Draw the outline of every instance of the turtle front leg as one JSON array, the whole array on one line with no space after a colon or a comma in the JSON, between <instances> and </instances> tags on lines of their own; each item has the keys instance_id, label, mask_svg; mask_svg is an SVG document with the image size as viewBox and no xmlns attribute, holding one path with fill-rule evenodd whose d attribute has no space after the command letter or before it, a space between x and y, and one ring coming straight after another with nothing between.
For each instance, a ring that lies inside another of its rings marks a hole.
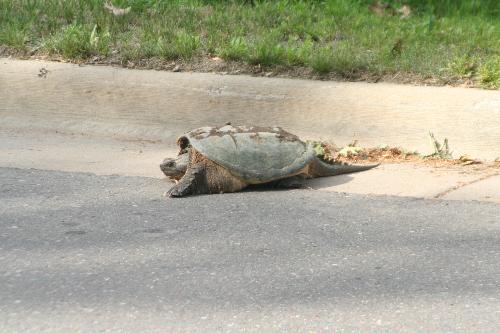
<instances>
[{"instance_id":1,"label":"turtle front leg","mask_svg":"<svg viewBox=\"0 0 500 333\"><path fill-rule=\"evenodd\" d=\"M208 188L206 182L206 171L205 166L201 163L192 166L187 169L184 175L177 184L172 187L168 192L169 197L181 197L190 195L195 194L204 194L208 193Z\"/></svg>"}]
</instances>

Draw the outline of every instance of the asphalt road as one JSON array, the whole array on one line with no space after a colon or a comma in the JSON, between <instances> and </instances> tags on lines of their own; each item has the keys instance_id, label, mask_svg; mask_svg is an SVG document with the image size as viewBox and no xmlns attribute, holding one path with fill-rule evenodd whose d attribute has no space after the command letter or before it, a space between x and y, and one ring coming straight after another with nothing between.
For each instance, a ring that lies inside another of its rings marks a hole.
<instances>
[{"instance_id":1,"label":"asphalt road","mask_svg":"<svg viewBox=\"0 0 500 333\"><path fill-rule=\"evenodd\" d=\"M159 179L0 168L0 332L350 332L498 332L500 325L500 205L491 203L431 200L339 194L312 190L272 191L261 189L240 193L175 199L161 197L170 184Z\"/></svg>"}]
</instances>

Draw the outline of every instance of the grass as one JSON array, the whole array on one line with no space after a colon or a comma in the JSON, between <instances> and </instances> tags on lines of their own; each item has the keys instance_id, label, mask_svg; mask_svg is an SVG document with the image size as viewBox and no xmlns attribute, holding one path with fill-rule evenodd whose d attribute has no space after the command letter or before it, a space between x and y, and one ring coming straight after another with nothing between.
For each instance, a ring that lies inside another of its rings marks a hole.
<instances>
[{"instance_id":1,"label":"grass","mask_svg":"<svg viewBox=\"0 0 500 333\"><path fill-rule=\"evenodd\" d=\"M484 87L495 89L500 87L500 55L490 59L482 64L479 68L479 75L481 83Z\"/></svg>"},{"instance_id":2,"label":"grass","mask_svg":"<svg viewBox=\"0 0 500 333\"><path fill-rule=\"evenodd\" d=\"M217 57L247 66L257 66L267 71L292 71L297 68L324 76L333 75L351 79L369 76L386 77L412 77L444 83L470 81L479 86L495 89L500 88L499 76L500 58L500 2L496 0L429 0L387 1L393 9L380 16L369 9L372 0L328 0L324 1L288 0L265 1L235 0L114 0L113 5L120 7L131 7L130 12L122 16L115 16L105 9L103 0L65 0L63 6L61 0L0 0L0 44L17 53L46 54L73 60L83 60L97 57L102 60L111 59L122 63L154 59L189 62ZM411 9L411 15L403 19L397 10L407 3Z\"/></svg>"}]
</instances>

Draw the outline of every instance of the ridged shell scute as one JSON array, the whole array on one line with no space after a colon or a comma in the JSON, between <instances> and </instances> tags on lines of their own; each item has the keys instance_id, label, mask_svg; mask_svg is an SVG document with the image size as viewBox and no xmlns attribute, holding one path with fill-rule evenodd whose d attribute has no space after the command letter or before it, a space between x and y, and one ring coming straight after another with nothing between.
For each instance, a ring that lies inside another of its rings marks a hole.
<instances>
[{"instance_id":1,"label":"ridged shell scute","mask_svg":"<svg viewBox=\"0 0 500 333\"><path fill-rule=\"evenodd\" d=\"M187 138L191 146L209 159L226 168L233 175L251 184L257 184L287 177L295 174L305 167L315 156L312 146L302 141L296 136L278 127L238 126L227 125L220 127L202 127L186 133L182 138Z\"/></svg>"}]
</instances>

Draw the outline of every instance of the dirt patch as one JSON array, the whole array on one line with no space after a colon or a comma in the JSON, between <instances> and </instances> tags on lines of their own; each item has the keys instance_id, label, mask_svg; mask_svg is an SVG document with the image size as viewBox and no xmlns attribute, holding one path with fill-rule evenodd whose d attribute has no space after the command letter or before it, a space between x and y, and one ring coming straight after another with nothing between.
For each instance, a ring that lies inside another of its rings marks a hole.
<instances>
[{"instance_id":1,"label":"dirt patch","mask_svg":"<svg viewBox=\"0 0 500 333\"><path fill-rule=\"evenodd\" d=\"M287 67L276 65L269 67L258 65L251 65L243 62L224 60L218 57L202 57L194 58L189 61L179 60L174 61L156 58L141 59L137 61L125 61L116 56L112 56L105 58L95 56L89 59L75 59L69 60L57 55L50 55L37 50L23 52L0 45L0 56L9 57L24 60L41 60L61 62L82 65L113 66L131 69L160 70L174 72L188 72L211 73L223 75L248 75L256 77L272 77L302 79L325 81L338 81L375 83L379 82L431 86L447 86L474 88L480 87L469 79L449 78L447 79L404 72L385 73L380 75L371 73L367 71L356 71L341 73L334 73L320 74L307 67Z\"/></svg>"},{"instance_id":2,"label":"dirt patch","mask_svg":"<svg viewBox=\"0 0 500 333\"><path fill-rule=\"evenodd\" d=\"M390 146L365 148L353 145L340 148L327 143L317 143L316 152L326 161L332 163L353 163L357 164L372 163L388 163L392 164L401 163L409 163L423 165L435 168L451 168L455 169L459 168L465 172L472 172L488 170L498 170L500 173L500 159L490 163L484 163L484 162L465 155L456 159L450 158L442 158L438 156L428 156L422 155L417 152L409 151L399 147L388 147Z\"/></svg>"}]
</instances>

